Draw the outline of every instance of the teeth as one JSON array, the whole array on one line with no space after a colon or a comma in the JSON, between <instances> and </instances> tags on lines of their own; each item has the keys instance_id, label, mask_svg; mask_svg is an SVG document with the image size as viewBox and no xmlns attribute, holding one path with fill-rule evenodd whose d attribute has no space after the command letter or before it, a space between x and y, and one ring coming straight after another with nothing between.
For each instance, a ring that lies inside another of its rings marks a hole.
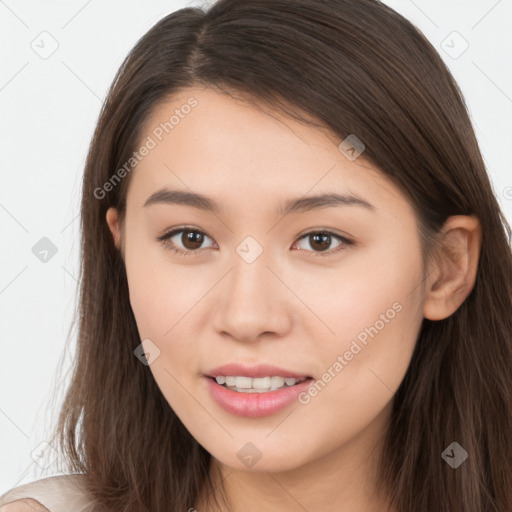
<instances>
[{"instance_id":1,"label":"teeth","mask_svg":"<svg viewBox=\"0 0 512 512\"><path fill-rule=\"evenodd\" d=\"M243 376L217 376L216 380L218 384L223 385L228 388L233 388L233 390L252 393L276 390L285 386L292 386L306 379L286 378L278 376L273 376L254 378Z\"/></svg>"},{"instance_id":2,"label":"teeth","mask_svg":"<svg viewBox=\"0 0 512 512\"><path fill-rule=\"evenodd\" d=\"M276 376L272 376L271 378L270 376L270 388L278 388L283 387L285 383L283 377Z\"/></svg>"},{"instance_id":3,"label":"teeth","mask_svg":"<svg viewBox=\"0 0 512 512\"><path fill-rule=\"evenodd\" d=\"M244 377L238 376L234 379L235 383L230 385L243 389L248 389L252 388L252 378L248 377ZM228 379L228 384L229 382L229 377Z\"/></svg>"},{"instance_id":4,"label":"teeth","mask_svg":"<svg viewBox=\"0 0 512 512\"><path fill-rule=\"evenodd\" d=\"M253 388L262 389L269 389L271 386L270 381L271 383L271 377L264 377L262 378L253 378L252 381L252 386Z\"/></svg>"}]
</instances>

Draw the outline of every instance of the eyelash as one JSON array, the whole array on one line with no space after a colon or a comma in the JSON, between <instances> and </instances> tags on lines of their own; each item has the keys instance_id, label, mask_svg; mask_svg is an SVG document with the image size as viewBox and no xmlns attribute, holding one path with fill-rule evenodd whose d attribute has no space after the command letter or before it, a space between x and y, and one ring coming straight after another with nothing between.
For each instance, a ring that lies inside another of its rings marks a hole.
<instances>
[{"instance_id":1,"label":"eyelash","mask_svg":"<svg viewBox=\"0 0 512 512\"><path fill-rule=\"evenodd\" d=\"M185 231L189 231L194 233L198 233L207 237L213 240L208 234L201 230L188 226L177 228L172 230L157 238L167 250L169 250L181 256L190 256L200 251L200 249L192 251L193 250L187 250L179 249L168 240L177 234ZM338 234L325 230L313 230L299 236L298 241L310 235L315 234L328 235L339 240L342 243L336 248L337 249L319 252L305 250L307 252L312 252L314 257L320 256L321 257L331 256L343 250L348 246L355 245L354 241Z\"/></svg>"}]
</instances>

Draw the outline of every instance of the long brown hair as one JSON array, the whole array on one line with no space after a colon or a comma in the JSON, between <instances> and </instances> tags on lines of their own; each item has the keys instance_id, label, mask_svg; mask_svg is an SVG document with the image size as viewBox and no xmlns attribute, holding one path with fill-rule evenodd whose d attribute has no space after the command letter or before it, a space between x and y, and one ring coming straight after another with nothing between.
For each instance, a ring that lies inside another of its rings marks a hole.
<instances>
[{"instance_id":1,"label":"long brown hair","mask_svg":"<svg viewBox=\"0 0 512 512\"><path fill-rule=\"evenodd\" d=\"M492 189L461 91L437 52L415 26L378 0L220 0L209 9L186 8L166 16L138 41L121 66L104 102L86 161L81 209L81 260L78 341L72 379L52 438L64 456L63 471L85 473L91 493L100 510L165 512L191 509L202 489L214 493L209 473L211 456L189 433L162 395L149 370L133 354L141 342L130 305L124 261L113 240L105 220L107 208L115 207L124 214L130 173L116 186L102 187L128 161L141 140L144 124L152 110L177 92L193 85L213 87L224 94L239 94L308 124L327 127L342 140L354 133L366 146L364 157L398 186L413 204L420 224L424 261L434 252L436 236L449 215L476 215L484 233L475 287L456 312L441 322L424 319L408 371L393 399L393 413L380 466L380 482L391 504L400 512L504 512L511 508L512 469L512 278L511 231ZM455 470L442 459L442 453L454 440L468 452L468 459Z\"/></svg>"}]
</instances>

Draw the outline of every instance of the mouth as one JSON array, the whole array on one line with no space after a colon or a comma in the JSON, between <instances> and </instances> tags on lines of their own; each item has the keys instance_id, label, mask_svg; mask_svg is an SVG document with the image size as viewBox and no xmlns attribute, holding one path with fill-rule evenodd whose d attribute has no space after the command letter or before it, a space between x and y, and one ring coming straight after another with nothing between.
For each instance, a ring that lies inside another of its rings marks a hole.
<instances>
[{"instance_id":1,"label":"mouth","mask_svg":"<svg viewBox=\"0 0 512 512\"><path fill-rule=\"evenodd\" d=\"M281 375L265 375L261 376L254 377L235 375L204 375L204 381L208 392L212 400L225 411L233 415L250 418L263 417L277 413L297 402L299 396L307 390L314 380L311 376L285 377Z\"/></svg>"},{"instance_id":2,"label":"mouth","mask_svg":"<svg viewBox=\"0 0 512 512\"><path fill-rule=\"evenodd\" d=\"M266 393L292 387L297 385L305 381L312 380L312 377L291 377L275 376L256 377L219 375L215 377L206 376L215 382L219 385L227 389L241 393Z\"/></svg>"}]
</instances>

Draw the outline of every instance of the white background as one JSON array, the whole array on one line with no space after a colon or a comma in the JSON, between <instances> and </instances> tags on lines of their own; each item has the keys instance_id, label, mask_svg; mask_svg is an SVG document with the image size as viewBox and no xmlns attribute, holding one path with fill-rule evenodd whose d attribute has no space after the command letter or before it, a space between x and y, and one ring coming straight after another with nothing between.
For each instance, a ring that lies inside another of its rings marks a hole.
<instances>
[{"instance_id":1,"label":"white background","mask_svg":"<svg viewBox=\"0 0 512 512\"><path fill-rule=\"evenodd\" d=\"M41 473L31 456L56 418L57 409L50 401L54 388L58 362L64 356L64 372L68 369L74 353L74 341L65 353L65 341L75 306L78 269L80 185L86 153L102 101L118 67L135 42L160 19L175 10L198 3L184 1L70 0L66 2L26 0L0 0L0 106L1 173L0 202L1 249L0 254L0 339L2 355L0 361L0 494L14 486L33 480ZM512 0L387 0L389 4L420 28L440 53L457 80L465 96L494 188L508 219L512 223L512 175L510 163L512 104ZM45 263L35 257L31 248L43 237L47 237L58 247L55 256ZM31 48L39 43L43 30L58 42L57 51L44 60ZM451 52L459 52L462 42L452 31L457 31L470 46L455 60L444 51L445 44L452 46ZM62 385L56 396L59 406L63 390Z\"/></svg>"}]
</instances>

